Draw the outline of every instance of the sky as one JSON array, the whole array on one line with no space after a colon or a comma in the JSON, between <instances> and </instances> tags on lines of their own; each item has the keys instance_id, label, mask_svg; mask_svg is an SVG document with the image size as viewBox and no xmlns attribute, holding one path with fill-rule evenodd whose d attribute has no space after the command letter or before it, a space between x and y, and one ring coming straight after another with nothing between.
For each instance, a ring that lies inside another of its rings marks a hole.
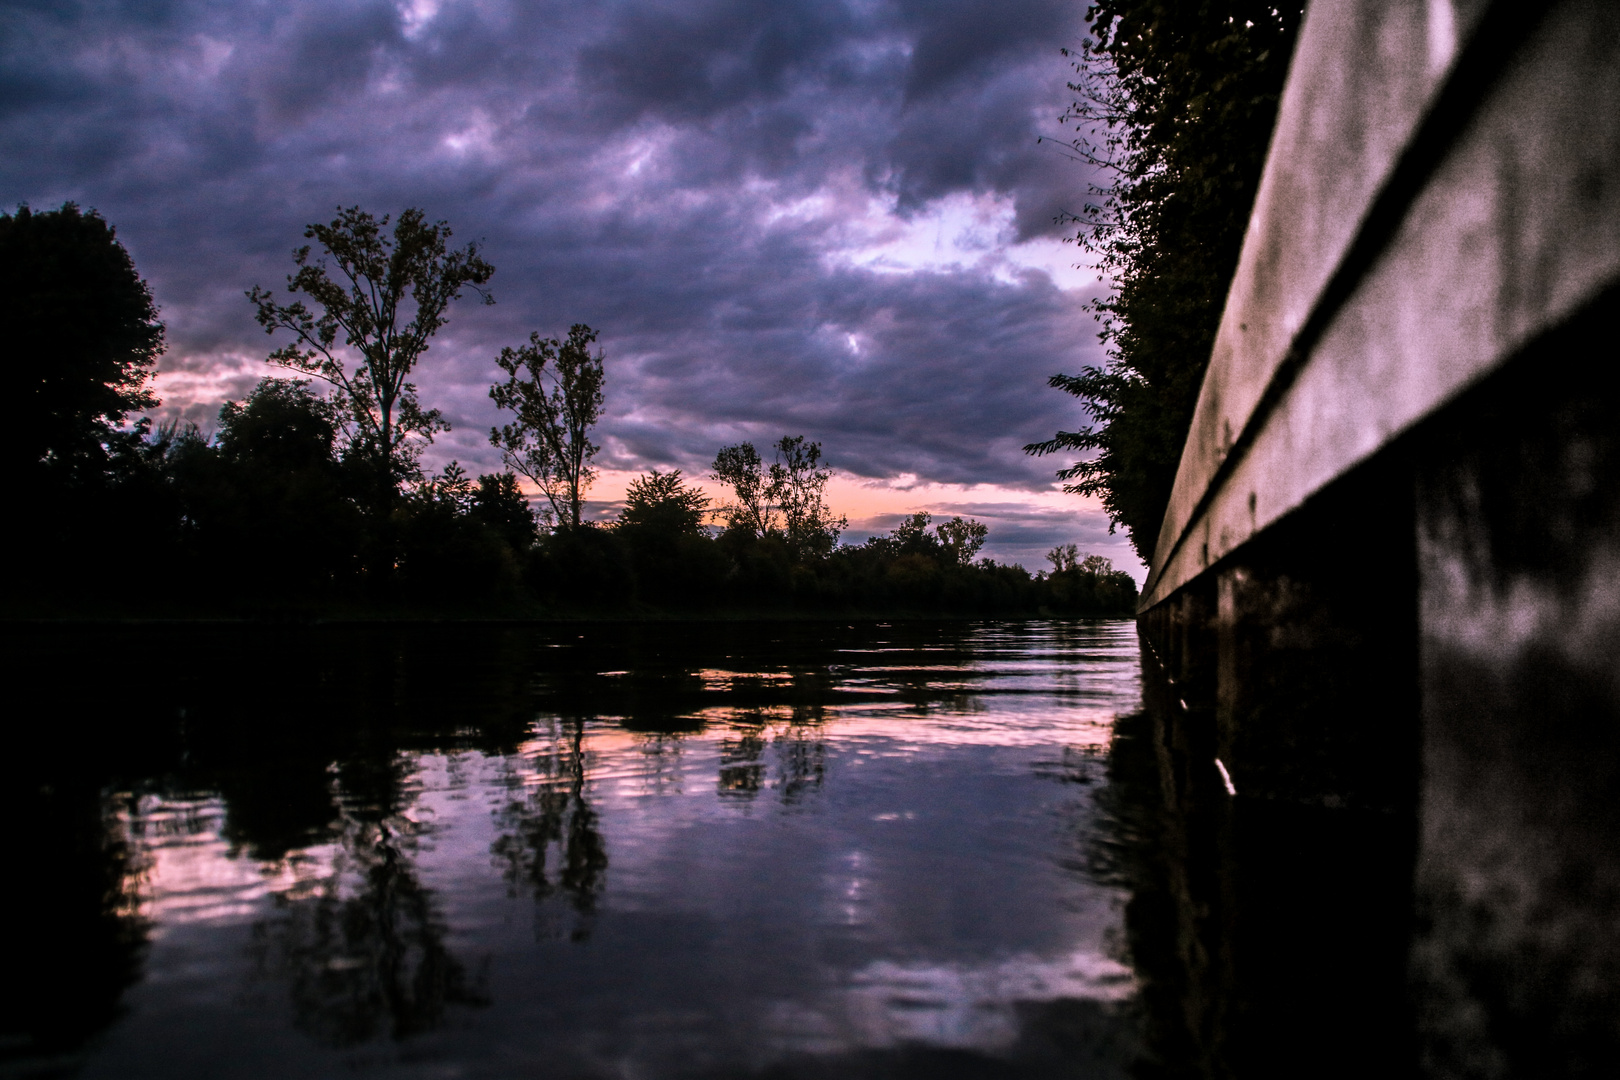
<instances>
[{"instance_id":1,"label":"sky","mask_svg":"<svg viewBox=\"0 0 1620 1080\"><path fill-rule=\"evenodd\" d=\"M701 480L721 445L806 434L837 471L828 496L856 542L916 511L976 517L991 527L985 554L1038 569L1048 548L1071 541L1142 578L1144 570L1094 500L1063 494L1052 472L1067 461L1024 456L1021 446L1087 422L1077 401L1046 386L1046 377L1104 359L1085 303L1102 288L1054 218L1079 200L1089 176L1040 136L1060 136L1070 71L1059 49L1080 40L1083 5L1073 0L512 0L310 0L112 3L11 0L0 10L0 207L51 208L71 199L111 221L158 300L170 342L156 381L164 416L212 426L219 406L274 372L263 358L286 337L266 338L243 294L255 284L283 289L305 226L354 204L381 215L415 205L452 226L456 246L475 240L496 270L491 308L464 297L416 371L422 399L452 422L425 460L435 467L454 457L474 473L500 467L486 434L499 417L487 394L500 348L583 321L599 331L607 380L593 512L608 516L630 477L655 466Z\"/></svg>"}]
</instances>

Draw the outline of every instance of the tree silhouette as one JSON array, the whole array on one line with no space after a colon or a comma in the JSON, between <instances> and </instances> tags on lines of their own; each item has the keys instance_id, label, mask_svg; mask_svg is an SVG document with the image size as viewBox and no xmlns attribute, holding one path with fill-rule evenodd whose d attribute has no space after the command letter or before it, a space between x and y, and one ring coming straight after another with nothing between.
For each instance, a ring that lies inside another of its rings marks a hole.
<instances>
[{"instance_id":1,"label":"tree silhouette","mask_svg":"<svg viewBox=\"0 0 1620 1080\"><path fill-rule=\"evenodd\" d=\"M832 472L821 464L821 445L802 436L785 436L774 445L775 460L767 467L753 444L747 442L722 448L713 464L712 477L732 488L737 500L722 507L731 529L761 537L778 534L798 558L824 556L831 551L848 519L833 516L823 496Z\"/></svg>"},{"instance_id":2,"label":"tree silhouette","mask_svg":"<svg viewBox=\"0 0 1620 1080\"><path fill-rule=\"evenodd\" d=\"M1078 226L1077 241L1095 256L1115 288L1090 306L1109 352L1107 364L1049 378L1049 384L1083 401L1089 423L1023 448L1030 454L1075 453L1079 459L1057 473L1069 492L1098 496L1113 523L1124 525L1139 556L1151 560L1257 188L1304 4L1253 0L1168 4L1160 0L1095 0L1086 12L1091 34L1076 56L1075 102L1064 117L1080 130L1070 147L1109 180L1090 189L1080 213L1062 216Z\"/></svg>"},{"instance_id":3,"label":"tree silhouette","mask_svg":"<svg viewBox=\"0 0 1620 1080\"><path fill-rule=\"evenodd\" d=\"M96 211L83 212L70 201L57 210L36 213L22 205L14 215L0 213L0 316L9 337L6 361L0 370L9 401L16 403L6 445L13 478L34 476L40 469L99 470L106 464L105 444L129 413L159 403L146 384L164 347L164 332L153 297L112 227Z\"/></svg>"},{"instance_id":4,"label":"tree silhouette","mask_svg":"<svg viewBox=\"0 0 1620 1080\"><path fill-rule=\"evenodd\" d=\"M703 518L707 512L709 499L702 491L685 485L679 469L666 473L654 469L631 481L627 489L626 505L619 518L620 528L645 529L667 535L699 535L702 531Z\"/></svg>"},{"instance_id":5,"label":"tree silhouette","mask_svg":"<svg viewBox=\"0 0 1620 1080\"><path fill-rule=\"evenodd\" d=\"M527 551L537 538L536 521L528 501L519 488L516 475L511 472L480 475L472 499L471 516L496 532L517 554Z\"/></svg>"},{"instance_id":6,"label":"tree silhouette","mask_svg":"<svg viewBox=\"0 0 1620 1080\"><path fill-rule=\"evenodd\" d=\"M969 566L978 552L983 546L988 536L988 527L976 520L954 517L950 520L934 527L941 544L958 566Z\"/></svg>"},{"instance_id":7,"label":"tree silhouette","mask_svg":"<svg viewBox=\"0 0 1620 1080\"><path fill-rule=\"evenodd\" d=\"M532 480L546 497L554 520L575 528L580 525L584 496L597 473L590 463L600 447L589 440L589 432L599 418L603 402L604 367L600 350L592 357L589 347L597 333L585 324L574 324L566 341L542 338L532 331L528 345L515 349L504 347L496 362L508 375L507 382L491 385L490 396L498 406L515 414L515 421L490 431L490 442L501 450L506 466Z\"/></svg>"},{"instance_id":8,"label":"tree silhouette","mask_svg":"<svg viewBox=\"0 0 1620 1080\"><path fill-rule=\"evenodd\" d=\"M351 206L330 223L308 225L304 235L319 242L334 266L329 270L326 257L312 260L310 244L293 252L298 271L288 277L289 292L307 294L322 310L318 316L300 300L284 305L275 302L272 292L256 285L247 294L265 331L290 330L297 340L271 353L270 361L330 383L337 412L350 427L350 449L368 460L375 471L374 510L384 514L392 507L400 483L418 474L417 461L422 445L448 427L437 409L423 409L408 377L445 321L446 307L469 287L488 305L495 301L484 288L495 268L480 257L476 243L459 250L447 249L451 231L446 222L429 223L419 208L402 211L390 237L384 230L390 221Z\"/></svg>"},{"instance_id":9,"label":"tree silhouette","mask_svg":"<svg viewBox=\"0 0 1620 1080\"><path fill-rule=\"evenodd\" d=\"M774 530L776 515L767 495L769 483L761 456L751 442L721 448L712 466L711 477L732 488L736 501L722 506L729 528L761 537Z\"/></svg>"},{"instance_id":10,"label":"tree silhouette","mask_svg":"<svg viewBox=\"0 0 1620 1080\"><path fill-rule=\"evenodd\" d=\"M825 502L824 492L831 475L830 469L821 465L821 448L819 442L808 442L804 436L784 436L776 446L776 459L770 467L767 496L780 507L784 520L784 532L790 548L801 557L826 555L833 547L841 530L848 525L844 516L834 517Z\"/></svg>"},{"instance_id":11,"label":"tree silhouette","mask_svg":"<svg viewBox=\"0 0 1620 1080\"><path fill-rule=\"evenodd\" d=\"M294 470L334 464L339 424L331 404L311 390L309 380L265 379L242 402L228 401L220 409L217 444L223 458L234 463L251 462L279 470Z\"/></svg>"}]
</instances>

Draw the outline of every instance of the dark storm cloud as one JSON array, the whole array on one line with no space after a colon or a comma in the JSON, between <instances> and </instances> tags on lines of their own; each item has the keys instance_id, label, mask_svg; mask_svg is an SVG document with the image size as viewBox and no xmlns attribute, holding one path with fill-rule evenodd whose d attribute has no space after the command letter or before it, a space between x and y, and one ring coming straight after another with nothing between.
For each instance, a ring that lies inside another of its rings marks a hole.
<instances>
[{"instance_id":1,"label":"dark storm cloud","mask_svg":"<svg viewBox=\"0 0 1620 1080\"><path fill-rule=\"evenodd\" d=\"M153 284L170 328L169 402L200 418L253 381L268 345L241 293L252 284L280 285L305 224L352 203L381 211L417 204L455 226L458 242L478 238L497 268L494 309L463 304L421 368L422 392L457 425L439 449L486 468L495 462L482 434L494 418L486 394L498 347L581 320L599 328L609 359L608 465L678 465L697 472L722 442L803 432L823 442L835 464L863 476L1045 487L1053 465L1024 458L1017 447L1080 419L1044 377L1096 360L1092 323L1046 274L998 259L1007 242L1054 234L1051 218L1086 178L1034 144L1066 103L1060 46L1077 36L1079 5L1054 3L695 0L582 3L310 2L9 5L0 15L0 201L49 206L71 198L108 216ZM876 262L861 253L910 221L930 220L954 197L961 206L996 207L1007 234L917 265Z\"/></svg>"}]
</instances>

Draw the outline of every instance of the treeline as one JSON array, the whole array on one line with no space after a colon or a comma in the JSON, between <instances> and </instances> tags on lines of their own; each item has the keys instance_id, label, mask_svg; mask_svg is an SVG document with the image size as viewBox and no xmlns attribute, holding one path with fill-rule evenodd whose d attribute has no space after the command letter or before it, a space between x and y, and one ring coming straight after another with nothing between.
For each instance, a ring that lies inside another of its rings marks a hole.
<instances>
[{"instance_id":1,"label":"treeline","mask_svg":"<svg viewBox=\"0 0 1620 1080\"><path fill-rule=\"evenodd\" d=\"M159 596L177 613L367 612L614 615L664 613L932 614L1086 617L1129 616L1137 599L1134 581L1099 557L1082 557L1073 544L1053 550L1050 570L1039 573L977 557L988 532L983 524L956 518L935 524L925 512L912 515L890 534L858 544L837 544L842 519L832 518L818 494L827 477L818 446L799 437L783 439L769 465L746 443L721 451L715 474L738 499L716 506L678 471L652 471L631 482L624 508L612 521L541 524L511 471L471 477L455 463L404 487L386 520L366 510L376 480L364 457L344 454L330 405L302 380L265 379L244 401L225 404L212 439L195 429L161 428L115 446L98 517L90 536L120 536L109 552L84 534L47 557L63 577L42 579L45 595L60 596L59 581L77 584L79 600L97 608L121 585L126 599Z\"/></svg>"},{"instance_id":2,"label":"treeline","mask_svg":"<svg viewBox=\"0 0 1620 1080\"><path fill-rule=\"evenodd\" d=\"M310 298L284 303L257 285L248 295L266 332L291 332L294 341L269 354L292 377L263 379L246 398L223 405L213 432L128 417L158 404L146 385L164 341L153 298L109 226L70 204L54 212L0 215L0 302L26 357L55 357L34 370L14 361L6 369L26 413L12 452L25 512L14 517L10 603L33 613L272 614L633 614L694 612L1122 616L1132 614L1137 593L1129 576L1068 546L1050 552L1051 569L1037 574L979 557L986 526L957 518L935 525L923 513L858 546L837 543L846 523L824 501L830 474L818 443L785 436L764 456L749 442L721 448L709 474L728 494L719 505L676 472L650 471L632 483L617 519L593 524L581 515L599 447L590 438L603 402L604 361L590 326L502 351L490 397L511 419L488 434L508 468L474 478L454 461L436 474L421 468L422 450L449 424L418 399L410 374L463 288L491 300L485 286L494 271L473 246L448 248L449 228L407 210L393 229L356 208L308 231L326 257L299 249L288 291Z\"/></svg>"},{"instance_id":3,"label":"treeline","mask_svg":"<svg viewBox=\"0 0 1620 1080\"><path fill-rule=\"evenodd\" d=\"M1113 289L1091 306L1108 354L1105 364L1051 377L1050 385L1083 401L1089 424L1024 448L1032 454L1074 454L1059 474L1071 492L1098 497L1116 525L1124 525L1140 558L1151 562L1258 185L1304 7L1298 0L1213 0L1207 3L1165 3L1161 0L1092 0L1086 11L1089 32L1075 59L1074 102L1065 117L1078 130L1071 149L1101 177L1069 220Z\"/></svg>"}]
</instances>

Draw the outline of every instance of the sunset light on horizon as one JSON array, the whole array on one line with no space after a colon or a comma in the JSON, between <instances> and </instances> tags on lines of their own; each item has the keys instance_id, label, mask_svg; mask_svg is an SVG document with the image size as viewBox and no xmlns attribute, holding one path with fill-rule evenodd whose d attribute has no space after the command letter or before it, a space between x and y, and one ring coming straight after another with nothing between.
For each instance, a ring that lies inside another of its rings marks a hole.
<instances>
[{"instance_id":1,"label":"sunset light on horizon","mask_svg":"<svg viewBox=\"0 0 1620 1080\"><path fill-rule=\"evenodd\" d=\"M850 520L846 541L888 531L910 512L979 518L991 527L984 555L1041 569L1045 550L1066 542L1107 557L1140 581L1145 571L1095 500L1062 494L1052 474L1068 460L1026 457L1021 446L1087 423L1079 406L1045 381L1104 359L1086 303L1102 288L1057 220L1084 192L1089 172L1036 140L1060 134L1069 65L1058 49L1081 35L1080 8L1046 1L1009 12L996 5L663 4L640 1L598 7L439 3L286 4L273 10L185 3L161 12L14 17L5 64L14 81L34 87L0 122L0 202L43 210L72 200L112 223L158 302L169 342L154 383L163 404L152 416L215 429L219 407L279 371L264 360L288 335L265 336L243 292L259 284L281 296L305 227L356 204L380 216L418 205L494 264L492 308L464 295L413 375L423 401L451 424L422 458L430 469L456 459L472 474L501 468L486 434L498 415L487 394L500 348L590 323L606 358L606 399L590 516L613 513L631 477L657 467L702 482L720 446L800 434L819 443L835 473L828 502Z\"/></svg>"}]
</instances>

